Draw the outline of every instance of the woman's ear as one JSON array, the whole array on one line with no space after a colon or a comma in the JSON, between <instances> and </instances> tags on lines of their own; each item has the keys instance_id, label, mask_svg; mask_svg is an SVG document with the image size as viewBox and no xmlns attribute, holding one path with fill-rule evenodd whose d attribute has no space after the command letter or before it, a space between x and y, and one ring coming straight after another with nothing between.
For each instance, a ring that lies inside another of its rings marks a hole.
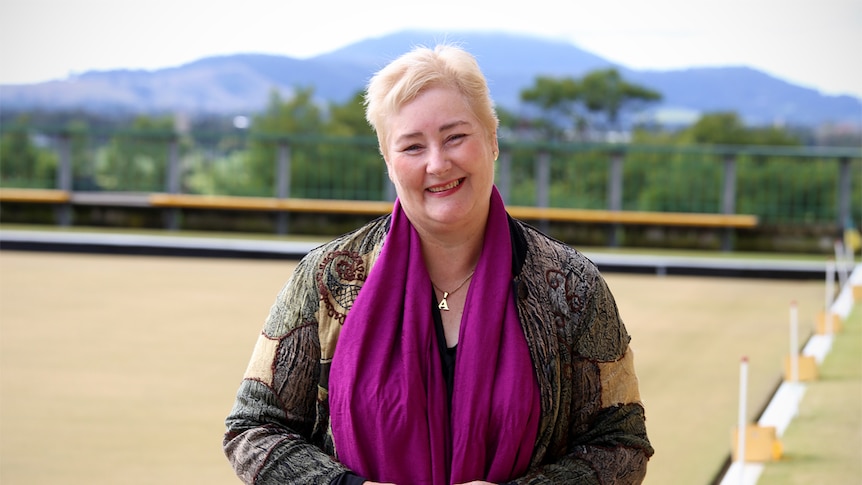
<instances>
[{"instance_id":1,"label":"woman's ear","mask_svg":"<svg viewBox=\"0 0 862 485\"><path fill-rule=\"evenodd\" d=\"M496 130L495 129L491 136L492 144L492 149L494 157L495 162L500 154L499 145L499 144Z\"/></svg>"}]
</instances>

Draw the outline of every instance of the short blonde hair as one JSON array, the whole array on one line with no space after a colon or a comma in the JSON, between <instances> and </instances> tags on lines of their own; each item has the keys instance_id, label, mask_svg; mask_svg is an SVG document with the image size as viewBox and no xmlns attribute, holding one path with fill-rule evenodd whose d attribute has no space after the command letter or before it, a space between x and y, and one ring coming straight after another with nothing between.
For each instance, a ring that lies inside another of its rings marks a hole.
<instances>
[{"instance_id":1,"label":"short blonde hair","mask_svg":"<svg viewBox=\"0 0 862 485\"><path fill-rule=\"evenodd\" d=\"M384 156L387 136L386 119L425 90L434 87L454 88L463 96L468 106L486 131L489 137L495 135L499 122L486 80L474 56L461 48L451 44L440 44L433 48L420 46L400 56L375 74L369 82L365 96L366 118L377 134L381 152Z\"/></svg>"}]
</instances>

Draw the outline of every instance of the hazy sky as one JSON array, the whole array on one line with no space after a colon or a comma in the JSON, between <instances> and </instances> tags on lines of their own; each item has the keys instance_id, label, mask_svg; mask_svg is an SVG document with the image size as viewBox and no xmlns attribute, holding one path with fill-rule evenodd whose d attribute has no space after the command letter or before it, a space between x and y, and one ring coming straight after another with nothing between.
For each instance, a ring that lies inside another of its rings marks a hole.
<instances>
[{"instance_id":1,"label":"hazy sky","mask_svg":"<svg viewBox=\"0 0 862 485\"><path fill-rule=\"evenodd\" d=\"M749 66L794 83L832 94L851 94L862 98L862 0L592 0L450 1L421 2L374 0L303 0L0 0L0 83L32 82L59 78L93 69L135 68L150 69L175 66L207 56L243 52L282 54L301 58L327 52L359 40L411 28L456 32L468 30L516 32L567 40L591 52L631 68L662 69L707 66Z\"/></svg>"}]
</instances>

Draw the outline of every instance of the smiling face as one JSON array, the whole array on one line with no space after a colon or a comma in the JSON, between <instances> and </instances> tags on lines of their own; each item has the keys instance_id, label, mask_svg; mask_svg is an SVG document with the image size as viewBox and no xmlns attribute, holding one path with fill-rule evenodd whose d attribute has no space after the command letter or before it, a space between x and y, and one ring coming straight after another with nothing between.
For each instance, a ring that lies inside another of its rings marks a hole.
<instances>
[{"instance_id":1,"label":"smiling face","mask_svg":"<svg viewBox=\"0 0 862 485\"><path fill-rule=\"evenodd\" d=\"M496 133L488 133L469 108L462 95L453 88L433 87L422 92L387 119L387 137L384 155L390 178L393 182L403 210L420 233L442 233L482 228L487 218L490 196L494 175L494 161L497 151Z\"/></svg>"}]
</instances>

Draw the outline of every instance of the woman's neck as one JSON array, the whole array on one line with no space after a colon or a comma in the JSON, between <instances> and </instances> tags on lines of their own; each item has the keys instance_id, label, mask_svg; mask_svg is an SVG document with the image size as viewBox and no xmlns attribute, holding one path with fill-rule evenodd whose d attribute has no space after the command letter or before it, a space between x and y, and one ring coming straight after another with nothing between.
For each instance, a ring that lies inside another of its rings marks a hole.
<instances>
[{"instance_id":1,"label":"woman's neck","mask_svg":"<svg viewBox=\"0 0 862 485\"><path fill-rule=\"evenodd\" d=\"M445 290L453 288L463 281L475 269L481 254L485 231L481 231L473 231L459 237L442 238L438 237L422 237L422 244L423 258L431 280L437 287Z\"/></svg>"}]
</instances>

